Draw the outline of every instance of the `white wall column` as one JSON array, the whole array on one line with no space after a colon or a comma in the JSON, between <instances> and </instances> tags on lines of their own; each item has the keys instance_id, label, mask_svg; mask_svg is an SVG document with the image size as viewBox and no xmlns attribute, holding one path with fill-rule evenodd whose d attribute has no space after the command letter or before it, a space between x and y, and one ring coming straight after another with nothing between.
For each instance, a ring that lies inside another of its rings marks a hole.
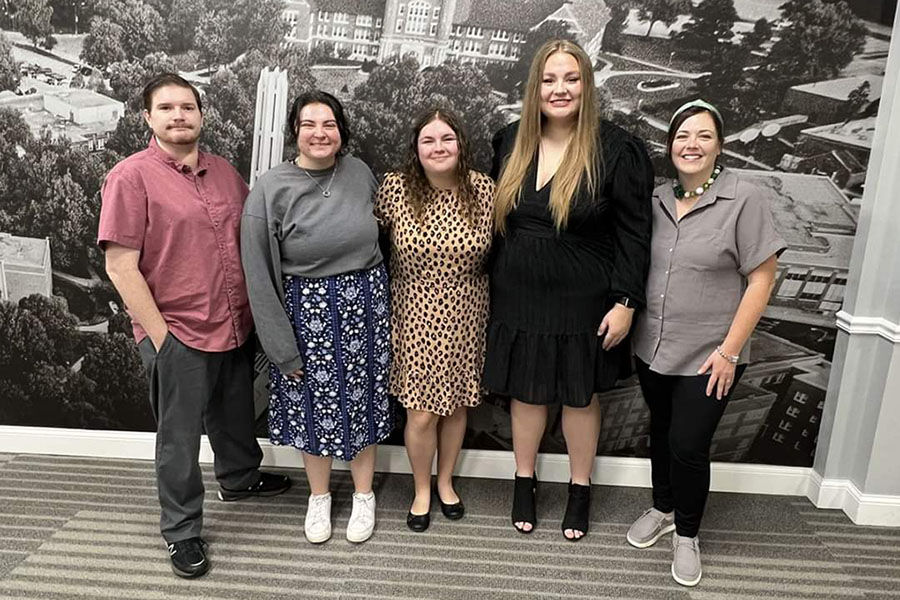
<instances>
[{"instance_id":1,"label":"white wall column","mask_svg":"<svg viewBox=\"0 0 900 600\"><path fill-rule=\"evenodd\" d=\"M838 336L814 465L814 475L808 496L820 507L841 508L858 524L900 526L900 361L900 160L900 17L899 13L894 22L891 45L868 170L859 224L853 250L844 308L838 315Z\"/></svg>"}]
</instances>

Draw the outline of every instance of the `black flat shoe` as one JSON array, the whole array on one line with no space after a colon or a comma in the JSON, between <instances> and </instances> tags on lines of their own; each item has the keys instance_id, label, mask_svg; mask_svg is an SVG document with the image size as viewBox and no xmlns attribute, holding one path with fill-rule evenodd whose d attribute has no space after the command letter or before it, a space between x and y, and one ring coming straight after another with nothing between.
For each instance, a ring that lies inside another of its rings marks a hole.
<instances>
[{"instance_id":1,"label":"black flat shoe","mask_svg":"<svg viewBox=\"0 0 900 600\"><path fill-rule=\"evenodd\" d=\"M511 520L515 529L520 533L525 534L529 534L533 532L537 524L535 502L535 494L537 486L537 482L536 473L529 477L523 477L515 476L513 502ZM515 525L518 522L526 522L531 524L532 528L529 530L522 529Z\"/></svg>"},{"instance_id":2,"label":"black flat shoe","mask_svg":"<svg viewBox=\"0 0 900 600\"><path fill-rule=\"evenodd\" d=\"M561 528L564 538L569 541L576 542L584 538L588 533L590 509L591 491L591 485L585 485L575 484L570 482L568 489L568 500L566 509ZM580 531L584 534L580 537L575 537L571 538L564 536L567 529Z\"/></svg>"},{"instance_id":3,"label":"black flat shoe","mask_svg":"<svg viewBox=\"0 0 900 600\"><path fill-rule=\"evenodd\" d=\"M411 512L408 513L407 518L407 525L410 530L420 533L426 531L430 525L430 510L429 512L421 515L416 515Z\"/></svg>"},{"instance_id":4,"label":"black flat shoe","mask_svg":"<svg viewBox=\"0 0 900 600\"><path fill-rule=\"evenodd\" d=\"M438 498L443 515L448 519L453 520L458 520L464 517L465 511L464 503L461 500L451 504L443 503L438 494Z\"/></svg>"}]
</instances>

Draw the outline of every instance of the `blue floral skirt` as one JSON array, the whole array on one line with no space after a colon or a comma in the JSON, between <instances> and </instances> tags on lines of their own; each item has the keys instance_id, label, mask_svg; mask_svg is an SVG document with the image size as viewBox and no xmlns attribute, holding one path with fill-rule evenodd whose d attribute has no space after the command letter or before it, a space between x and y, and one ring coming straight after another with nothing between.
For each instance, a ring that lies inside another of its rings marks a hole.
<instances>
[{"instance_id":1,"label":"blue floral skirt","mask_svg":"<svg viewBox=\"0 0 900 600\"><path fill-rule=\"evenodd\" d=\"M284 376L275 365L270 368L269 432L273 445L293 446L307 453L350 461L362 450L387 438L393 429L395 410L387 394L390 359L389 290L386 268L381 264L373 268L324 278L284 277L285 309L292 323L303 361L303 377L297 380Z\"/></svg>"}]
</instances>

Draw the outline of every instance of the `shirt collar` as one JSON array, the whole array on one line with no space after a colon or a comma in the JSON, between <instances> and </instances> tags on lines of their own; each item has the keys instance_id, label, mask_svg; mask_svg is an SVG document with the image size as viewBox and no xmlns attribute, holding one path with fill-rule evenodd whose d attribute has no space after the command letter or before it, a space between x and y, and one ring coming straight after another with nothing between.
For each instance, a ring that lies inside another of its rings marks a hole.
<instances>
[{"instance_id":1,"label":"shirt collar","mask_svg":"<svg viewBox=\"0 0 900 600\"><path fill-rule=\"evenodd\" d=\"M201 175L206 172L208 164L207 155L203 152L198 150L198 164L195 170L188 166L178 161L161 148L160 148L155 136L152 134L148 145L148 149L152 155L165 164L171 167L180 173L188 173L192 172L197 175Z\"/></svg>"},{"instance_id":2,"label":"shirt collar","mask_svg":"<svg viewBox=\"0 0 900 600\"><path fill-rule=\"evenodd\" d=\"M719 200L732 200L736 198L738 179L737 174L724 166L719 175L711 186L702 196L697 204L689 212L694 212ZM673 222L677 222L676 215L676 200L671 180L669 180L658 190L657 197L661 205L669 215Z\"/></svg>"}]
</instances>

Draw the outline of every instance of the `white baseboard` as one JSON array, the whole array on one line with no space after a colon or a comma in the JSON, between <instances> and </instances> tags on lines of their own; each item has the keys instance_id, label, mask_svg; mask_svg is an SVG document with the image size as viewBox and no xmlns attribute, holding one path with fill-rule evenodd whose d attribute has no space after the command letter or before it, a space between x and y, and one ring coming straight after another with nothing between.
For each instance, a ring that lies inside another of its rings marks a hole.
<instances>
[{"instance_id":1,"label":"white baseboard","mask_svg":"<svg viewBox=\"0 0 900 600\"><path fill-rule=\"evenodd\" d=\"M738 463L712 463L711 490L722 492L806 496L819 508L842 509L856 524L900 526L900 496L884 496L861 493L852 482L843 480L823 480L812 468ZM34 427L0 426L0 452L53 455L153 460L155 433ZM631 487L650 487L650 465L648 459L600 456L596 461L592 479L595 484ZM505 451L463 450L459 459L458 474L465 477L511 479L515 470L513 454ZM263 465L272 467L295 468L302 466L301 454L292 448L272 445L268 440L259 439L264 454ZM568 458L564 455L540 454L537 467L541 481L564 482L569 480ZM404 447L380 446L375 470L392 473L411 473ZM214 455L205 435L201 441L200 462L211 463ZM337 461L334 468L344 470L347 464Z\"/></svg>"},{"instance_id":2,"label":"white baseboard","mask_svg":"<svg viewBox=\"0 0 900 600\"><path fill-rule=\"evenodd\" d=\"M30 427L0 426L0 452L153 460L155 434L151 432L138 432ZM732 463L713 463L712 490L718 491L790 495L804 495L807 489L809 469L804 468ZM650 487L650 465L648 459L600 456L596 461L592 479L595 484L633 487ZM511 479L516 469L512 452L466 449L461 452L457 471L460 476L482 478ZM263 465L290 468L302 467L301 454L292 448L272 445L268 440L259 439L264 454ZM567 482L569 478L568 458L564 455L540 454L536 468L542 481ZM380 446L375 468L380 472L411 473L405 449L398 446ZM214 455L205 435L201 441L200 462L211 463ZM346 463L336 462L335 469L347 469Z\"/></svg>"},{"instance_id":3,"label":"white baseboard","mask_svg":"<svg viewBox=\"0 0 900 600\"><path fill-rule=\"evenodd\" d=\"M819 508L841 509L855 524L877 526L900 527L900 496L872 494L866 494L860 491L853 481L842 479L823 479L816 471L811 471L809 481L809 488L806 495Z\"/></svg>"}]
</instances>

